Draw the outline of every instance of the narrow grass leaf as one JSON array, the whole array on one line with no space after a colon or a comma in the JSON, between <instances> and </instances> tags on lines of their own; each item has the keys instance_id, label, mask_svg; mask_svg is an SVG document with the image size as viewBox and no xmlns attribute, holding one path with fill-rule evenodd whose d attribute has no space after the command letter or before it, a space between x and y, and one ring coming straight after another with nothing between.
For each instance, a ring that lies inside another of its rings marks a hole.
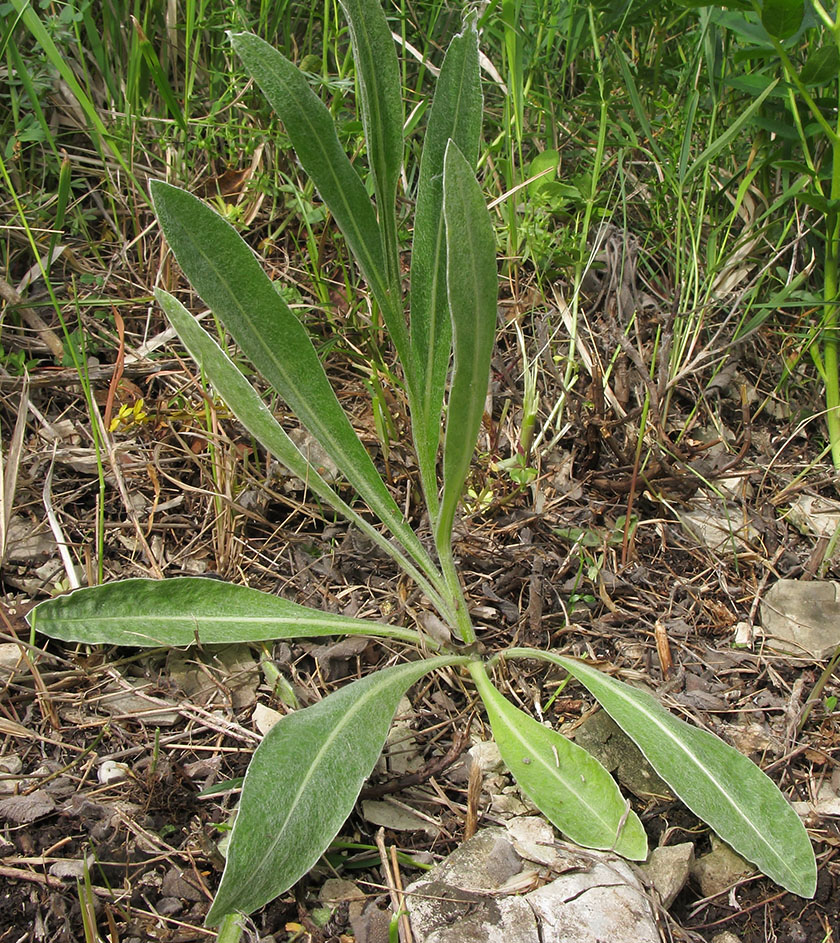
<instances>
[{"instance_id":1,"label":"narrow grass leaf","mask_svg":"<svg viewBox=\"0 0 840 943\"><path fill-rule=\"evenodd\" d=\"M160 63L158 56L136 17L132 16L131 20L137 37L140 50L146 62L153 80L170 114L180 129L187 133L187 125L184 115L177 98Z\"/></svg>"},{"instance_id":2,"label":"narrow grass leaf","mask_svg":"<svg viewBox=\"0 0 840 943\"><path fill-rule=\"evenodd\" d=\"M403 131L404 117L400 73L395 44L390 32L380 0L340 0L350 31L354 61L361 99L361 109L369 163L373 177L388 284L394 294L399 296L400 274L396 215L396 197L403 156ZM404 361L404 367L408 370L410 365Z\"/></svg>"},{"instance_id":3,"label":"narrow grass leaf","mask_svg":"<svg viewBox=\"0 0 840 943\"><path fill-rule=\"evenodd\" d=\"M250 913L288 889L314 865L345 822L382 749L391 722L401 697L414 682L437 668L467 660L453 656L435 658L384 669L341 688L314 705L283 717L267 734L253 755L244 780L240 805L231 838L225 871L206 923L216 926L226 914L235 910Z\"/></svg>"},{"instance_id":4,"label":"narrow grass leaf","mask_svg":"<svg viewBox=\"0 0 840 943\"><path fill-rule=\"evenodd\" d=\"M82 588L39 604L29 615L30 622L36 630L52 638L81 643L150 647L266 641L278 639L338 635L365 635L419 641L418 633L409 630L323 612L250 588L202 577L182 577L164 580L129 579L95 587Z\"/></svg>"},{"instance_id":5,"label":"narrow grass leaf","mask_svg":"<svg viewBox=\"0 0 840 943\"><path fill-rule=\"evenodd\" d=\"M688 169L683 179L687 180L713 160L733 141L752 120L766 99L775 88L780 79L774 79L763 90L731 124L709 145L705 148Z\"/></svg>"},{"instance_id":6,"label":"narrow grass leaf","mask_svg":"<svg viewBox=\"0 0 840 943\"><path fill-rule=\"evenodd\" d=\"M772 781L749 759L710 733L690 725L665 710L650 694L616 680L581 662L547 652L528 649L511 649L505 654L509 657L537 657L560 665L588 689L610 715L635 742L656 771L688 807L741 855L754 863L780 886L802 897L813 897L816 886L816 862L810 840L798 816Z\"/></svg>"},{"instance_id":7,"label":"narrow grass leaf","mask_svg":"<svg viewBox=\"0 0 840 943\"><path fill-rule=\"evenodd\" d=\"M176 298L158 288L156 297L184 345L215 389L245 428L276 458L293 474L306 484L309 490L335 509L396 561L444 612L447 607L429 580L435 576L433 566L426 575L420 571L399 545L391 541L342 499L321 476L317 470L300 451L276 420L252 386L228 356ZM409 531L405 539L412 539Z\"/></svg>"},{"instance_id":8,"label":"narrow grass leaf","mask_svg":"<svg viewBox=\"0 0 840 943\"><path fill-rule=\"evenodd\" d=\"M105 126L96 107L78 81L74 73L61 53L29 0L12 0L12 5L50 63L57 71L72 93L90 123L90 128L95 145L103 153L108 149L131 181L136 184L136 179L132 170Z\"/></svg>"},{"instance_id":9,"label":"narrow grass leaf","mask_svg":"<svg viewBox=\"0 0 840 943\"><path fill-rule=\"evenodd\" d=\"M647 855L647 838L641 822L622 795L614 779L595 757L557 732L541 724L510 703L490 682L482 669L472 672L488 715L495 740L505 763L515 777L518 785L548 819L571 840L585 847L613 850L631 860L644 860Z\"/></svg>"},{"instance_id":10,"label":"narrow grass leaf","mask_svg":"<svg viewBox=\"0 0 840 943\"><path fill-rule=\"evenodd\" d=\"M410 337L417 415L413 417L413 429L424 487L433 514L438 504L436 467L441 435L441 415L451 354L451 327L446 290L446 248L443 212L443 169L446 144L453 139L472 167L478 158L482 113L477 30L472 20L450 43L437 82L426 131L420 165L411 266L411 306Z\"/></svg>"},{"instance_id":11,"label":"narrow grass leaf","mask_svg":"<svg viewBox=\"0 0 840 943\"><path fill-rule=\"evenodd\" d=\"M388 278L379 225L373 205L358 174L340 144L333 119L323 102L315 95L301 71L277 50L255 35L248 33L233 33L230 38L234 49L283 123L298 159L338 224L382 313L396 349L404 366L408 367L408 343L399 290Z\"/></svg>"},{"instance_id":12,"label":"narrow grass leaf","mask_svg":"<svg viewBox=\"0 0 840 943\"><path fill-rule=\"evenodd\" d=\"M449 141L444 158L443 196L447 259L447 293L453 332L454 363L448 403L443 462L444 485L436 537L439 548L449 543L456 509L471 462L484 412L497 316L497 277L493 225L480 188L469 164L454 142Z\"/></svg>"},{"instance_id":13,"label":"narrow grass leaf","mask_svg":"<svg viewBox=\"0 0 840 943\"><path fill-rule=\"evenodd\" d=\"M425 570L434 574L434 567L415 534L411 530L342 409L329 382L306 329L281 298L249 247L226 220L188 192L160 181L153 181L150 186L156 214L175 256L194 288L225 325L236 342L260 373L286 401L361 496Z\"/></svg>"}]
</instances>

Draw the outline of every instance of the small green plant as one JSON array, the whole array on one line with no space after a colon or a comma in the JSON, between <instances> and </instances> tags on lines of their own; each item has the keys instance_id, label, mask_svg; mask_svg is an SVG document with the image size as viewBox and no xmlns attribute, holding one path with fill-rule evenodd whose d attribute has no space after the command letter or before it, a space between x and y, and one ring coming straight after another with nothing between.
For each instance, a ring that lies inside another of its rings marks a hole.
<instances>
[{"instance_id":1,"label":"small green plant","mask_svg":"<svg viewBox=\"0 0 840 943\"><path fill-rule=\"evenodd\" d=\"M260 742L245 776L224 873L206 923L232 928L236 913L253 911L288 889L316 863L346 820L382 749L401 696L424 675L442 668L462 670L476 686L504 760L522 789L567 838L588 847L612 850L637 861L648 855L643 825L605 769L583 749L514 706L493 684L491 670L503 659L540 659L563 669L588 689L630 736L677 795L733 847L788 890L807 898L815 893L816 863L806 831L783 795L756 765L717 738L672 716L651 695L558 652L516 647L484 656L453 559L452 533L483 416L497 317L497 278L493 224L473 171L479 152L482 106L476 25L471 20L448 47L430 110L419 172L411 264L410 319L405 320L395 203L403 156L403 115L396 50L378 0L340 0L350 26L375 205L337 138L335 123L303 74L287 58L252 34L232 34L233 47L280 117L302 165L341 229L365 279L401 362L423 492L434 535L434 555L419 539L391 495L333 392L306 328L288 307L245 242L222 216L187 192L162 181L150 185L159 223L186 276L258 371L295 412L386 532L349 504L298 450L240 370L175 297L161 290L156 295L185 346L231 411L263 446L410 574L450 629L452 640L443 644L418 629L325 613L245 587L203 579L129 580L81 590L40 604L31 615L33 627L49 636L84 643L158 647L315 636L366 635L407 644L404 660L346 685L313 705L285 715Z\"/></svg>"}]
</instances>

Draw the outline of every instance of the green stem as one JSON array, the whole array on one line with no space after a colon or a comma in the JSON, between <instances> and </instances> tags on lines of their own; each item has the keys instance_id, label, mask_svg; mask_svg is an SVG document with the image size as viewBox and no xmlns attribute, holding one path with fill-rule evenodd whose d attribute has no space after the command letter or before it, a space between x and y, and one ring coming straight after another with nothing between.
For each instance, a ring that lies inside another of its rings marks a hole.
<instances>
[{"instance_id":1,"label":"green stem","mask_svg":"<svg viewBox=\"0 0 840 943\"><path fill-rule=\"evenodd\" d=\"M475 660L470 662L466 666L474 682L479 695L483 699L484 694L494 687L486 669L486 664L482 661Z\"/></svg>"},{"instance_id":2,"label":"green stem","mask_svg":"<svg viewBox=\"0 0 840 943\"><path fill-rule=\"evenodd\" d=\"M242 914L231 913L226 915L223 919L216 939L218 943L239 943L243 933Z\"/></svg>"},{"instance_id":3,"label":"green stem","mask_svg":"<svg viewBox=\"0 0 840 943\"><path fill-rule=\"evenodd\" d=\"M840 287L838 283L838 257L840 253L840 215L835 208L836 202L840 196L840 118L838 118L838 133L832 143L832 171L830 201L831 208L826 215L826 234L824 280L825 317L823 335L823 353L826 389L826 422L833 463L836 469L840 469L840 375L838 361L838 310L840 306Z\"/></svg>"},{"instance_id":4,"label":"green stem","mask_svg":"<svg viewBox=\"0 0 840 943\"><path fill-rule=\"evenodd\" d=\"M476 634L470 618L466 600L454 561L450 544L438 547L438 554L442 572L448 588L454 614L454 627L461 640L467 645L472 645L476 640Z\"/></svg>"}]
</instances>

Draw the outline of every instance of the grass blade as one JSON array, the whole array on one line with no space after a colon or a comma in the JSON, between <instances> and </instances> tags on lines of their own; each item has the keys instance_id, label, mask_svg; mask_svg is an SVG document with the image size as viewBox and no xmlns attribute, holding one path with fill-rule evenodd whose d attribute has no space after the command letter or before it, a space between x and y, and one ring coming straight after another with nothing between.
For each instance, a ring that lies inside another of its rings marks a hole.
<instances>
[{"instance_id":1,"label":"grass blade","mask_svg":"<svg viewBox=\"0 0 840 943\"><path fill-rule=\"evenodd\" d=\"M263 40L251 33L235 33L230 35L234 49L282 121L299 160L338 224L382 313L400 359L408 370L408 343L398 283L389 280L376 213L362 181L339 142L334 121L326 107L311 89L305 77L294 64Z\"/></svg>"},{"instance_id":2,"label":"grass blade","mask_svg":"<svg viewBox=\"0 0 840 943\"><path fill-rule=\"evenodd\" d=\"M286 401L370 507L392 531L431 580L436 570L394 501L337 400L306 329L281 298L254 255L235 230L218 213L187 192L160 181L151 182L152 199L161 226L182 269L198 293L228 328L235 341L261 374Z\"/></svg>"},{"instance_id":3,"label":"grass blade","mask_svg":"<svg viewBox=\"0 0 840 943\"><path fill-rule=\"evenodd\" d=\"M107 148L133 183L137 183L133 172L106 128L94 104L80 84L51 37L29 0L12 0L12 4L20 18L43 51L49 62L58 72L73 94L90 123L92 139L101 153Z\"/></svg>"},{"instance_id":4,"label":"grass blade","mask_svg":"<svg viewBox=\"0 0 840 943\"><path fill-rule=\"evenodd\" d=\"M442 65L428 122L421 159L414 229L411 268L411 307L410 338L416 405L413 428L424 489L434 519L438 503L436 467L440 436L440 422L451 352L451 327L446 290L446 248L443 212L443 169L446 144L453 139L472 167L477 160L481 126L482 111L477 30L472 21L450 44Z\"/></svg>"},{"instance_id":5,"label":"grass blade","mask_svg":"<svg viewBox=\"0 0 840 943\"><path fill-rule=\"evenodd\" d=\"M633 860L644 860L647 855L647 839L641 822L624 799L614 779L595 757L560 734L536 721L509 702L491 683L481 664L473 663L470 670L488 714L494 738L505 763L516 778L517 783L549 820L571 840L585 847L614 850L619 854Z\"/></svg>"},{"instance_id":6,"label":"grass blade","mask_svg":"<svg viewBox=\"0 0 840 943\"><path fill-rule=\"evenodd\" d=\"M420 636L413 631L322 612L251 588L202 577L184 577L164 580L128 579L100 586L84 588L39 604L30 614L30 622L35 629L50 637L72 642L145 647L173 646L184 647L194 644L220 644L335 635L366 635L378 637L398 637L417 642Z\"/></svg>"},{"instance_id":7,"label":"grass blade","mask_svg":"<svg viewBox=\"0 0 840 943\"><path fill-rule=\"evenodd\" d=\"M688 179L719 155L741 132L744 127L750 122L765 100L780 81L776 78L768 84L763 90L715 140L705 148L688 169L684 179Z\"/></svg>"},{"instance_id":8,"label":"grass blade","mask_svg":"<svg viewBox=\"0 0 840 943\"><path fill-rule=\"evenodd\" d=\"M497 316L497 277L493 226L480 188L469 164L453 141L447 145L444 163L443 193L447 256L447 292L453 331L454 366L449 396L443 459L444 486L436 537L439 550L449 544L455 512L471 462L484 411Z\"/></svg>"},{"instance_id":9,"label":"grass blade","mask_svg":"<svg viewBox=\"0 0 840 943\"><path fill-rule=\"evenodd\" d=\"M741 855L754 863L777 884L802 897L813 897L816 886L816 862L810 840L798 816L772 781L749 759L711 734L684 722L663 708L650 694L616 680L581 662L548 652L529 649L510 649L506 657L537 657L561 666L586 687L638 746L656 771L688 807Z\"/></svg>"},{"instance_id":10,"label":"grass blade","mask_svg":"<svg viewBox=\"0 0 840 943\"><path fill-rule=\"evenodd\" d=\"M231 838L226 867L213 904L207 916L207 925L217 925L233 908L250 913L288 889L315 864L351 812L363 784L379 756L400 698L413 683L432 670L467 659L454 657L440 657L384 669L345 686L314 705L283 717L268 733L254 754L244 780L239 811Z\"/></svg>"}]
</instances>

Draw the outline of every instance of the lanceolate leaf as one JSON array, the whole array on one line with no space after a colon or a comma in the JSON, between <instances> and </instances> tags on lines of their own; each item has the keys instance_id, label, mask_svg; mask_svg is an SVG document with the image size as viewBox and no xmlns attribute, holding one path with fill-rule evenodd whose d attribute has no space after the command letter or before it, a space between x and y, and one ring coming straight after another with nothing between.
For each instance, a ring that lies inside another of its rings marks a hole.
<instances>
[{"instance_id":1,"label":"lanceolate leaf","mask_svg":"<svg viewBox=\"0 0 840 943\"><path fill-rule=\"evenodd\" d=\"M339 142L334 120L326 107L311 89L305 77L293 63L259 37L249 33L235 33L230 35L233 47L283 123L298 158L338 224L380 308L400 358L407 367L408 343L399 292L388 278L380 230L374 208L362 182Z\"/></svg>"},{"instance_id":2,"label":"lanceolate leaf","mask_svg":"<svg viewBox=\"0 0 840 943\"><path fill-rule=\"evenodd\" d=\"M553 730L544 726L514 706L493 686L481 665L471 665L471 672L488 714L494 737L504 761L515 777L518 784L548 819L570 839L586 847L614 850L623 856L635 860L644 860L647 855L647 839L641 822L623 798L613 777L592 755Z\"/></svg>"},{"instance_id":3,"label":"lanceolate leaf","mask_svg":"<svg viewBox=\"0 0 840 943\"><path fill-rule=\"evenodd\" d=\"M425 572L434 573L434 566L391 496L337 400L306 330L282 299L245 242L219 214L187 192L160 181L152 181L151 192L158 220L188 280L229 330L235 341L261 374L285 400L370 507L391 530Z\"/></svg>"},{"instance_id":4,"label":"lanceolate leaf","mask_svg":"<svg viewBox=\"0 0 840 943\"><path fill-rule=\"evenodd\" d=\"M291 472L304 482L313 493L333 507L401 565L435 603L442 613L446 612L446 604L430 581L434 582L434 568L421 572L402 548L384 535L348 505L324 480L298 449L273 416L257 393L227 355L177 299L162 290L156 290L156 297L184 345L218 393L248 431Z\"/></svg>"},{"instance_id":5,"label":"lanceolate leaf","mask_svg":"<svg viewBox=\"0 0 840 943\"><path fill-rule=\"evenodd\" d=\"M396 196L403 155L403 125L404 117L399 66L395 47L380 0L339 0L348 21L361 100L361 109L369 162L373 175L388 284L395 296L399 295L400 276L396 216ZM410 370L410 362L403 360L406 371Z\"/></svg>"},{"instance_id":6,"label":"lanceolate leaf","mask_svg":"<svg viewBox=\"0 0 840 943\"><path fill-rule=\"evenodd\" d=\"M803 897L813 897L816 885L816 862L810 840L798 816L772 781L749 759L711 734L679 719L663 708L650 694L616 680L581 662L547 652L528 649L510 649L506 657L538 657L561 666L586 687L638 746L656 771L690 809L717 832L719 836L781 886Z\"/></svg>"},{"instance_id":7,"label":"lanceolate leaf","mask_svg":"<svg viewBox=\"0 0 840 943\"><path fill-rule=\"evenodd\" d=\"M226 865L221 884L207 918L208 925L217 925L230 910L250 913L289 888L313 866L346 820L382 749L393 716L404 692L425 674L442 666L463 662L466 658L438 657L378 671L361 680L345 686L311 707L287 715L271 729L255 752L245 776L238 815L231 838Z\"/></svg>"},{"instance_id":8,"label":"lanceolate leaf","mask_svg":"<svg viewBox=\"0 0 840 943\"><path fill-rule=\"evenodd\" d=\"M449 543L456 508L471 462L484 411L497 316L497 278L493 227L482 193L469 164L454 142L450 141L446 150L444 165L443 192L447 255L447 292L453 331L454 364L449 396L443 462L444 487L436 536L438 548Z\"/></svg>"},{"instance_id":9,"label":"lanceolate leaf","mask_svg":"<svg viewBox=\"0 0 840 943\"><path fill-rule=\"evenodd\" d=\"M73 642L148 647L245 642L331 635L365 635L419 640L416 632L357 619L321 612L257 590L212 579L196 577L185 577L164 580L129 579L95 587L84 588L39 604L30 617L35 629L51 637Z\"/></svg>"},{"instance_id":10,"label":"lanceolate leaf","mask_svg":"<svg viewBox=\"0 0 840 943\"><path fill-rule=\"evenodd\" d=\"M450 43L438 78L425 136L421 159L413 238L411 269L411 311L410 334L415 396L413 430L424 487L433 517L438 503L436 468L442 407L451 351L451 326L446 289L446 249L443 210L443 171L445 150L449 139L454 140L470 165L474 167L478 154L482 112L477 31L472 20Z\"/></svg>"}]
</instances>

